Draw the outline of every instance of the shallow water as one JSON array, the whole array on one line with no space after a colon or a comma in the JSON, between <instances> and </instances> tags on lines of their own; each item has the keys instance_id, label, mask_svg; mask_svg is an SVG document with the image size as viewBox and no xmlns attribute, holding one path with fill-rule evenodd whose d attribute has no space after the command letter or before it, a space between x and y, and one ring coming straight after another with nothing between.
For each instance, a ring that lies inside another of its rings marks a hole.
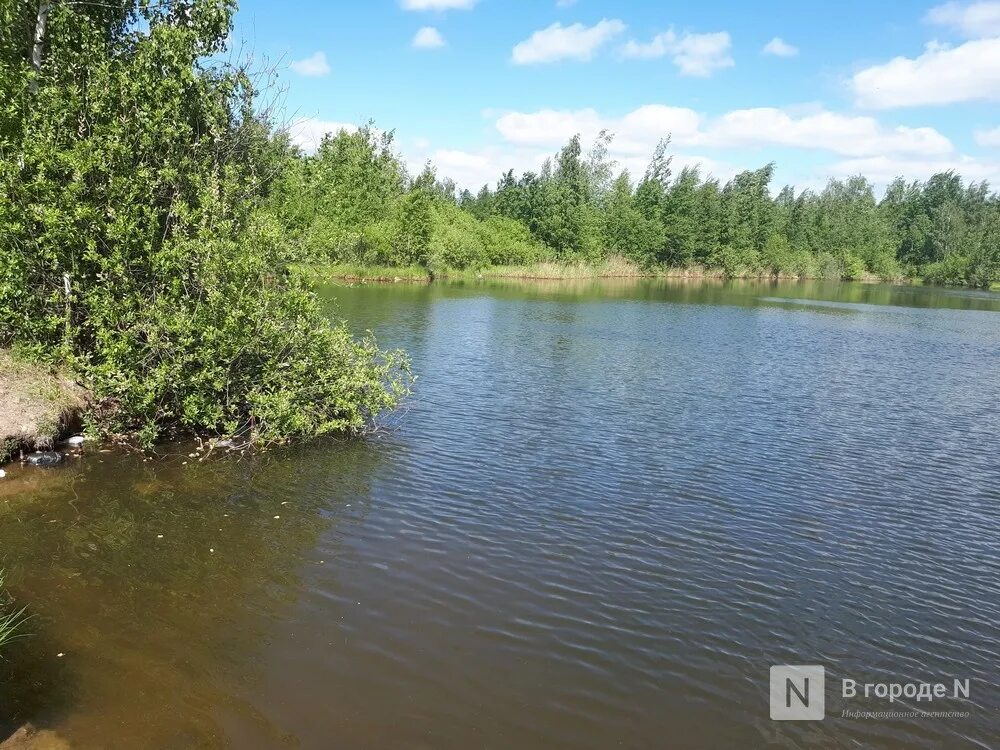
<instances>
[{"instance_id":1,"label":"shallow water","mask_svg":"<svg viewBox=\"0 0 1000 750\"><path fill-rule=\"evenodd\" d=\"M27 720L56 729L80 748L511 748L990 747L1000 733L1000 582L1000 371L1000 296L982 293L841 284L713 284L622 281L324 288L333 314L410 352L419 381L394 430L369 442L324 441L259 457L198 463L175 446L160 460L93 452L57 471L15 470L0 485L0 560L15 596L31 605L33 637L13 644L0 664L0 717L11 726ZM899 710L883 699L842 699L841 678L863 682L970 681L971 699L904 705L969 713L963 718L850 719L841 710ZM776 723L768 717L768 669L786 663L826 666L826 720Z\"/></svg>"}]
</instances>

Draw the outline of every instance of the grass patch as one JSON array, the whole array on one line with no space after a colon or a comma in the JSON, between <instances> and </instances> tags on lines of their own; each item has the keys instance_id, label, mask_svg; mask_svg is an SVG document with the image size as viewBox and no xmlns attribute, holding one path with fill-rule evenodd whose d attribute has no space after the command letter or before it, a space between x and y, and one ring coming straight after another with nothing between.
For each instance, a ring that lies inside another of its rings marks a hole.
<instances>
[{"instance_id":1,"label":"grass patch","mask_svg":"<svg viewBox=\"0 0 1000 750\"><path fill-rule=\"evenodd\" d=\"M528 265L498 266L476 270L456 271L449 271L444 274L447 278L466 278L471 277L500 278L547 279L627 278L655 276L657 272L642 267L620 256L613 256L596 264L583 261L562 263L551 261L545 261Z\"/></svg>"},{"instance_id":2,"label":"grass patch","mask_svg":"<svg viewBox=\"0 0 1000 750\"><path fill-rule=\"evenodd\" d=\"M16 638L26 635L22 630L22 626L27 619L26 608L16 608L12 598L3 590L4 582L4 573L0 570L0 650Z\"/></svg>"},{"instance_id":3,"label":"grass patch","mask_svg":"<svg viewBox=\"0 0 1000 750\"><path fill-rule=\"evenodd\" d=\"M318 282L334 279L362 282L429 282L433 278L428 270L419 266L397 267L348 263L341 264L326 264L311 266L301 266L295 269L311 282Z\"/></svg>"},{"instance_id":4,"label":"grass patch","mask_svg":"<svg viewBox=\"0 0 1000 750\"><path fill-rule=\"evenodd\" d=\"M658 266L646 267L619 255L613 255L599 262L547 260L525 265L499 265L459 269L446 268L433 273L420 266L397 267L346 263L299 266L297 271L313 283L334 279L365 283L406 282L431 282L434 277L457 281L470 281L479 279L562 280L663 278L682 279L723 279L791 280L841 279L839 273L824 273L822 269L804 269L798 273L751 269L728 270L698 265L683 267ZM884 279L873 274L865 273L854 280L869 283L887 281L905 283L912 280L903 277Z\"/></svg>"},{"instance_id":5,"label":"grass patch","mask_svg":"<svg viewBox=\"0 0 1000 750\"><path fill-rule=\"evenodd\" d=\"M88 399L86 392L75 383L73 378L46 366L23 360L10 351L0 349L0 461L5 461L20 448L50 447L59 436L76 422Z\"/></svg>"}]
</instances>

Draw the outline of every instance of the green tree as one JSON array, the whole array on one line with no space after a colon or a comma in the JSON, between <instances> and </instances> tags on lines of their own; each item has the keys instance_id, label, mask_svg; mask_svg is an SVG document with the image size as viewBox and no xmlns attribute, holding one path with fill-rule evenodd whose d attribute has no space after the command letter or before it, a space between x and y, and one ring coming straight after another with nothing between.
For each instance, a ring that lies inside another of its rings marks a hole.
<instances>
[{"instance_id":1,"label":"green tree","mask_svg":"<svg viewBox=\"0 0 1000 750\"><path fill-rule=\"evenodd\" d=\"M619 254L644 266L652 266L656 259L656 252L663 245L662 228L658 221L644 217L636 207L629 175L627 171L623 171L613 183L607 202L607 208L604 214L603 231L604 246L610 252Z\"/></svg>"},{"instance_id":2,"label":"green tree","mask_svg":"<svg viewBox=\"0 0 1000 750\"><path fill-rule=\"evenodd\" d=\"M402 265L418 264L428 266L429 252L433 229L432 204L435 194L436 175L431 165L427 164L422 172L414 181L411 187L403 197L399 213L398 240L397 246L399 255L395 260Z\"/></svg>"},{"instance_id":3,"label":"green tree","mask_svg":"<svg viewBox=\"0 0 1000 750\"><path fill-rule=\"evenodd\" d=\"M698 216L697 207L700 178L697 167L684 167L662 200L662 221L665 232L665 243L663 260L670 265L682 267L690 265L695 259L698 242Z\"/></svg>"},{"instance_id":4,"label":"green tree","mask_svg":"<svg viewBox=\"0 0 1000 750\"><path fill-rule=\"evenodd\" d=\"M406 389L397 358L329 323L312 295L288 271L289 256L278 225L264 210L276 174L287 158L287 144L273 138L267 116L256 109L253 78L245 68L220 62L235 5L223 0L192 0L170 3L52 3L47 22L40 63L34 66L34 34L4 40L0 61L0 180L5 196L0 219L0 345L17 344L45 358L64 360L89 384L99 400L91 418L107 432L135 434L145 443L171 431L247 432L253 440L270 441L343 430L362 431ZM21 0L0 0L0 17L23 32L35 5Z\"/></svg>"}]
</instances>

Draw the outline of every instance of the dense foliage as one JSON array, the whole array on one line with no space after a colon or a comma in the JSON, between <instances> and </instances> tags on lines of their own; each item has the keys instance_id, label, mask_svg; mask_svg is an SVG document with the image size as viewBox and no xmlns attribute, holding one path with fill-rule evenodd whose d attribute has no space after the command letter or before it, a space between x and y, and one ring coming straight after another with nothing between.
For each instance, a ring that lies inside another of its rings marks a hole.
<instances>
[{"instance_id":1,"label":"dense foliage","mask_svg":"<svg viewBox=\"0 0 1000 750\"><path fill-rule=\"evenodd\" d=\"M546 250L518 220L496 214L481 221L457 207L453 182L439 182L429 165L421 174L411 179L393 148L393 133L379 133L370 124L352 133L342 131L325 137L314 155L297 155L284 170L273 191L271 205L301 257L372 266L422 266L431 270L533 262L546 256Z\"/></svg>"},{"instance_id":2,"label":"dense foliage","mask_svg":"<svg viewBox=\"0 0 1000 750\"><path fill-rule=\"evenodd\" d=\"M696 168L687 167L673 175L666 141L661 143L642 179L635 185L626 171L610 182L606 146L610 136L602 135L588 158L583 160L578 136L537 174L527 172L519 180L507 172L494 190L484 187L476 196L464 191L457 199L461 206L477 217L503 216L521 221L560 258L588 258L607 253L620 254L644 266L703 267L739 274L848 278L920 276L936 282L985 286L1000 279L1000 199L983 183L966 184L952 172L935 175L925 183L894 180L880 201L871 183L862 177L831 181L821 193L784 188L772 199L770 188L774 165L738 174L726 184L702 177Z\"/></svg>"},{"instance_id":3,"label":"dense foliage","mask_svg":"<svg viewBox=\"0 0 1000 750\"><path fill-rule=\"evenodd\" d=\"M265 209L271 186L287 162L286 146L255 108L254 79L247 69L215 60L224 49L234 7L228 0L176 0L169 2L84 3L0 1L0 187L0 346L16 345L43 357L66 360L98 396L95 424L105 431L136 434L148 443L169 429L247 434L260 441L363 429L406 390L399 355L380 352L371 340L355 340L343 326L330 325L307 289L288 272L289 258L279 225Z\"/></svg>"},{"instance_id":4,"label":"dense foliage","mask_svg":"<svg viewBox=\"0 0 1000 750\"><path fill-rule=\"evenodd\" d=\"M689 166L674 175L666 139L658 146L644 175L636 183L626 171L615 176L609 150L613 135L603 132L586 155L577 136L537 172L503 174L494 189L486 185L475 195L436 178L430 167L411 180L392 151L392 134L378 134L372 127L326 137L315 156L297 154L276 197L274 207L307 256L348 263L390 266L422 265L433 271L505 265L523 265L542 260L595 263L620 255L645 268L703 268L730 275L860 278L922 277L940 283L988 286L1000 279L1000 199L983 182L966 185L956 173L939 173L926 182L894 181L880 200L872 184L862 177L831 181L821 193L784 188L772 197L773 164L737 175L724 185Z\"/></svg>"}]
</instances>

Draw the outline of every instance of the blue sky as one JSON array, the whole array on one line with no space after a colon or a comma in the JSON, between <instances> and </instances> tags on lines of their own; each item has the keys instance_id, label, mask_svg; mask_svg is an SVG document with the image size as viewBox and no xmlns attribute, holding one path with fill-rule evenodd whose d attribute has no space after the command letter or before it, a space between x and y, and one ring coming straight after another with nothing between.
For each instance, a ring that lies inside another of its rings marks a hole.
<instances>
[{"instance_id":1,"label":"blue sky","mask_svg":"<svg viewBox=\"0 0 1000 750\"><path fill-rule=\"evenodd\" d=\"M296 139L308 150L323 131L374 120L381 129L395 129L399 150L414 170L427 159L466 188L494 182L504 168L533 169L576 131L589 141L604 127L616 134L611 155L638 178L659 138L672 132L675 164L695 163L724 180L739 170L777 162L776 183L819 188L828 177L864 173L880 186L897 174L917 179L953 167L972 179L987 179L1000 188L1000 0L937 3L908 1L816 3L740 2L679 3L599 0L375 0L363 3L306 1L289 3L243 0L233 38L254 54L278 64L283 93L283 115Z\"/></svg>"}]
</instances>

